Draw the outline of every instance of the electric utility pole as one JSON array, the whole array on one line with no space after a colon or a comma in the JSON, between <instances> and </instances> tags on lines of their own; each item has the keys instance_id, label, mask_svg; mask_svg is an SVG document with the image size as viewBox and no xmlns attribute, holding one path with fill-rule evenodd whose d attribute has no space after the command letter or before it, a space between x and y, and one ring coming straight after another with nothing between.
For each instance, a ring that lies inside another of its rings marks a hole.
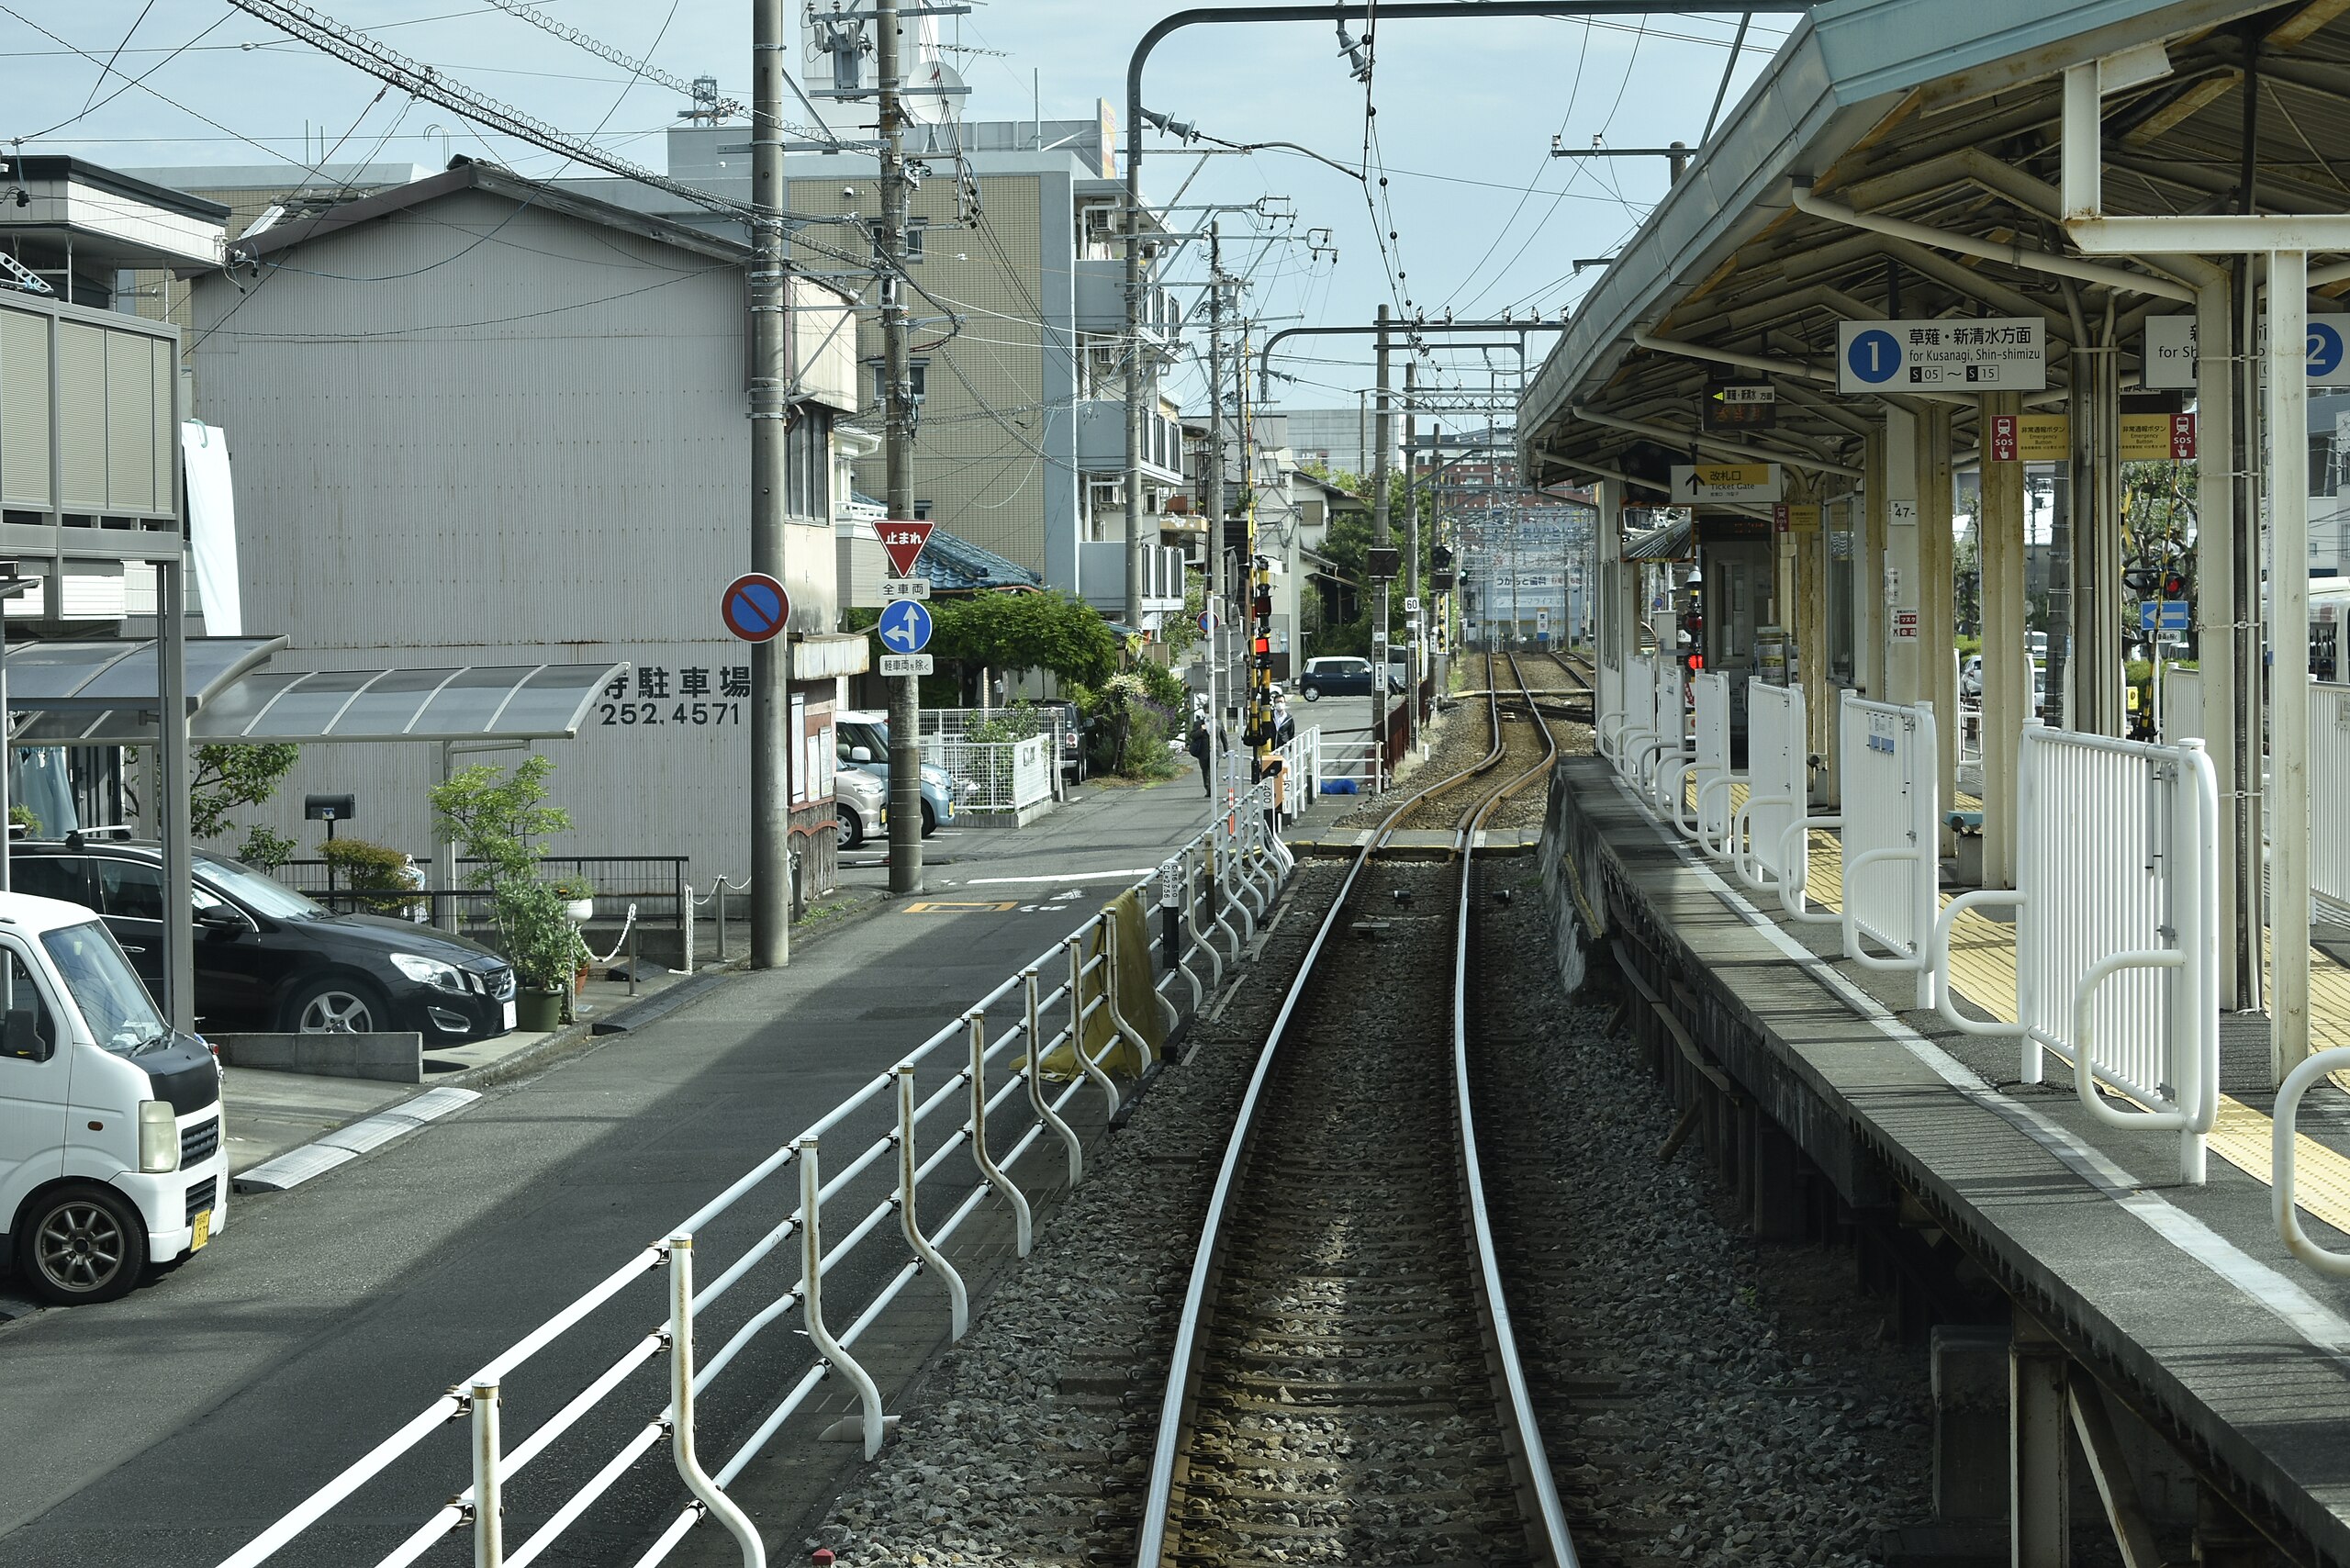
<instances>
[{"instance_id":1,"label":"electric utility pole","mask_svg":"<svg viewBox=\"0 0 2350 1568\"><path fill-rule=\"evenodd\" d=\"M1411 355L1404 368L1404 499L1407 523L1406 587L1406 744L1416 745L1420 721L1418 700L1424 664L1423 644L1424 610L1420 597L1420 527L1416 484L1416 353Z\"/></svg>"},{"instance_id":2,"label":"electric utility pole","mask_svg":"<svg viewBox=\"0 0 2350 1568\"><path fill-rule=\"evenodd\" d=\"M885 417L886 511L889 519L910 520L913 515L911 454L912 417L908 352L908 308L903 279L909 192L903 165L898 0L877 0L876 38L880 148L880 224L878 239L886 403ZM922 838L918 676L901 675L891 681L889 795L889 888L893 896L923 890Z\"/></svg>"},{"instance_id":3,"label":"electric utility pole","mask_svg":"<svg viewBox=\"0 0 2350 1568\"><path fill-rule=\"evenodd\" d=\"M1376 447L1372 467L1372 545L1368 561L1377 586L1374 626L1371 642L1371 661L1374 666L1374 745L1383 767L1388 722L1390 594L1394 573L1389 510L1389 450L1391 442L1389 307L1383 304L1378 309L1375 440Z\"/></svg>"},{"instance_id":4,"label":"electric utility pole","mask_svg":"<svg viewBox=\"0 0 2350 1568\"><path fill-rule=\"evenodd\" d=\"M784 0L754 0L753 144L754 261L751 280L752 380L750 389L753 472L750 563L752 569L785 582L786 443L789 420L789 303L784 258L783 104L787 28ZM761 969L788 965L792 898L789 834L791 738L789 734L789 630L752 646L751 875L752 965Z\"/></svg>"},{"instance_id":5,"label":"electric utility pole","mask_svg":"<svg viewBox=\"0 0 2350 1568\"><path fill-rule=\"evenodd\" d=\"M1210 628L1206 634L1208 679L1207 751L1204 759L1212 819L1223 805L1224 689L1227 684L1222 654L1228 613L1225 583L1225 446L1222 411L1223 285L1220 259L1220 221L1211 222L1208 302L1210 331L1208 387L1210 392L1209 442L1204 509L1208 533L1206 603Z\"/></svg>"}]
</instances>

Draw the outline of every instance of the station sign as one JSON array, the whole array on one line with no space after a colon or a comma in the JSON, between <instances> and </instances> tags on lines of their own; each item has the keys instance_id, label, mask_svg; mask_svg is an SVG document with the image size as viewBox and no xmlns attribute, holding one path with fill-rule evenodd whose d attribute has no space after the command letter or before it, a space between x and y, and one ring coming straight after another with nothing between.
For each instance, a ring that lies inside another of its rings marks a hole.
<instances>
[{"instance_id":1,"label":"station sign","mask_svg":"<svg viewBox=\"0 0 2350 1568\"><path fill-rule=\"evenodd\" d=\"M2041 391L2046 386L2043 323L2039 318L1989 318L1970 319L1846 321L1838 323L1837 390L1847 395L1927 389L1953 391Z\"/></svg>"},{"instance_id":2,"label":"station sign","mask_svg":"<svg viewBox=\"0 0 2350 1568\"><path fill-rule=\"evenodd\" d=\"M1817 532L1820 530L1822 510L1818 504L1780 504L1774 506L1774 520L1776 532Z\"/></svg>"},{"instance_id":3,"label":"station sign","mask_svg":"<svg viewBox=\"0 0 2350 1568\"><path fill-rule=\"evenodd\" d=\"M1701 407L1703 427L1711 431L1766 430L1775 426L1775 388L1767 383L1733 382L1709 385Z\"/></svg>"},{"instance_id":4,"label":"station sign","mask_svg":"<svg viewBox=\"0 0 2350 1568\"><path fill-rule=\"evenodd\" d=\"M2197 352L2197 322L2193 315L2171 315L2147 318L2142 346L2144 387L2148 389L2190 389L2196 386ZM2304 360L2308 385L2332 386L2350 385L2350 314L2312 314L2306 319ZM2257 333L2257 351L2266 353L2266 322Z\"/></svg>"},{"instance_id":5,"label":"station sign","mask_svg":"<svg viewBox=\"0 0 2350 1568\"><path fill-rule=\"evenodd\" d=\"M927 654L903 655L885 655L879 658L879 674L885 677L927 676L934 672L934 656Z\"/></svg>"},{"instance_id":6,"label":"station sign","mask_svg":"<svg viewBox=\"0 0 2350 1568\"><path fill-rule=\"evenodd\" d=\"M1718 463L1713 464L1673 465L1671 468L1671 493L1676 503L1774 503L1782 495L1782 472L1779 465L1771 463Z\"/></svg>"},{"instance_id":7,"label":"station sign","mask_svg":"<svg viewBox=\"0 0 2350 1568\"><path fill-rule=\"evenodd\" d=\"M931 585L927 578L909 577L890 577L883 579L882 596L885 602L902 599L926 601L931 596Z\"/></svg>"}]
</instances>

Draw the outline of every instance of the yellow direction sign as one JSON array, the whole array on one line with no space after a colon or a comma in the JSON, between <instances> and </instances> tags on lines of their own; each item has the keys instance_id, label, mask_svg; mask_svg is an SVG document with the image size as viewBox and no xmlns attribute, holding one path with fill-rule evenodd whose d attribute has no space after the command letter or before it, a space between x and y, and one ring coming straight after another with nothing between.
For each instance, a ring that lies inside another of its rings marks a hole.
<instances>
[{"instance_id":1,"label":"yellow direction sign","mask_svg":"<svg viewBox=\"0 0 2350 1568\"><path fill-rule=\"evenodd\" d=\"M1782 495L1780 465L1769 463L1718 463L1672 465L1671 492L1674 503L1712 502L1776 502Z\"/></svg>"}]
</instances>

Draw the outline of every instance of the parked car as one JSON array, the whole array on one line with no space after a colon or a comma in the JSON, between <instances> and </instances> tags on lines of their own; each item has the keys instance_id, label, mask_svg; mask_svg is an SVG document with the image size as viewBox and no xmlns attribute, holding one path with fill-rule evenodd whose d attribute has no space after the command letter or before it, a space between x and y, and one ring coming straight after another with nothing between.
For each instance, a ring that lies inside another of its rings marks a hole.
<instances>
[{"instance_id":1,"label":"parked car","mask_svg":"<svg viewBox=\"0 0 2350 1568\"><path fill-rule=\"evenodd\" d=\"M515 973L507 960L477 943L406 920L333 912L242 863L198 851L194 857L196 1010L202 1028L298 1033L419 1032L431 1047L497 1037L515 1027ZM162 857L155 844L77 838L17 842L10 846L11 883L16 891L73 904L99 914L151 993L161 994L163 965Z\"/></svg>"},{"instance_id":2,"label":"parked car","mask_svg":"<svg viewBox=\"0 0 2350 1568\"><path fill-rule=\"evenodd\" d=\"M1298 683L1301 693L1308 702L1318 701L1325 695L1370 695L1374 692L1373 667L1369 658L1343 655L1320 657L1308 660ZM1390 670L1387 688L1391 693L1402 691L1404 684L1403 677Z\"/></svg>"},{"instance_id":3,"label":"parked car","mask_svg":"<svg viewBox=\"0 0 2350 1568\"><path fill-rule=\"evenodd\" d=\"M111 933L84 907L10 891L0 895L0 1213L19 1289L59 1305L106 1301L129 1293L151 1266L168 1264L202 1249L224 1228L229 1186L218 1066L202 1041L169 1029Z\"/></svg>"},{"instance_id":4,"label":"parked car","mask_svg":"<svg viewBox=\"0 0 2350 1568\"><path fill-rule=\"evenodd\" d=\"M1958 693L1965 697L1981 697L1984 687L1984 656L1978 653L1965 655L1961 665L1958 678Z\"/></svg>"},{"instance_id":5,"label":"parked car","mask_svg":"<svg viewBox=\"0 0 2350 1568\"><path fill-rule=\"evenodd\" d=\"M880 777L863 767L842 767L835 769L834 781L837 845L842 850L860 846L868 834L887 826L887 790Z\"/></svg>"},{"instance_id":6,"label":"parked car","mask_svg":"<svg viewBox=\"0 0 2350 1568\"><path fill-rule=\"evenodd\" d=\"M868 770L882 780L886 790L890 773L890 736L886 714L876 711L844 711L834 715L838 761ZM931 837L942 822L953 822L956 813L953 780L944 768L929 764L921 765L922 837Z\"/></svg>"},{"instance_id":7,"label":"parked car","mask_svg":"<svg viewBox=\"0 0 2350 1568\"><path fill-rule=\"evenodd\" d=\"M1038 708L1054 710L1061 713L1059 765L1064 780L1071 783L1081 782L1089 773L1088 739L1092 724L1073 701L1053 700L1037 703Z\"/></svg>"}]
</instances>

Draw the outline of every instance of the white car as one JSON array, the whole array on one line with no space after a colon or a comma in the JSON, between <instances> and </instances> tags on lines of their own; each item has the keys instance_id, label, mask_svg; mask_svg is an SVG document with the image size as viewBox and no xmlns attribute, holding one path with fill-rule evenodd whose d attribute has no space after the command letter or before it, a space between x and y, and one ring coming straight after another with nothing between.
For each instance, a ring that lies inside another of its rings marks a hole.
<instances>
[{"instance_id":1,"label":"white car","mask_svg":"<svg viewBox=\"0 0 2350 1568\"><path fill-rule=\"evenodd\" d=\"M858 767L844 766L836 768L834 790L837 844L842 850L860 846L869 832L878 832L886 825L887 789L879 776Z\"/></svg>"}]
</instances>

